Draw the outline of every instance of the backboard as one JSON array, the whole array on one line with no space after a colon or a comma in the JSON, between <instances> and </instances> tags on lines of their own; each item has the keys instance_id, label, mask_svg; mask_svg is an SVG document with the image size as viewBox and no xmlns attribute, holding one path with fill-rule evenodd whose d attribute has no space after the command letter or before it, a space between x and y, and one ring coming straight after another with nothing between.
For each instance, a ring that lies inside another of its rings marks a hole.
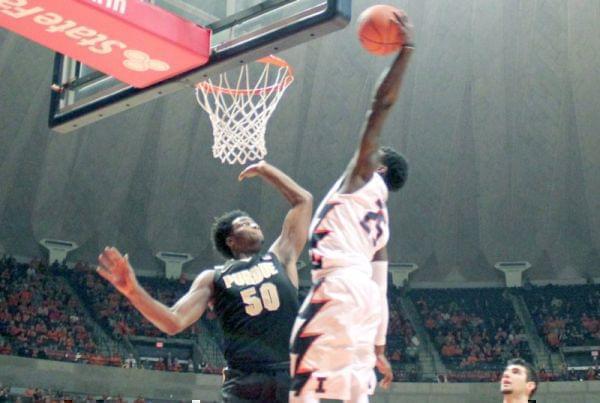
<instances>
[{"instance_id":1,"label":"backboard","mask_svg":"<svg viewBox=\"0 0 600 403\"><path fill-rule=\"evenodd\" d=\"M343 28L349 23L351 15L351 0L148 0L155 5L213 31L209 63L143 89L133 87L95 70L71 58L59 54L55 56L50 108L49 125L55 131L65 133L73 131L97 121L182 89L193 89L196 83L237 66L309 41ZM106 5L112 4L114 0L105 0ZM97 3L103 0L93 0Z\"/></svg>"}]
</instances>

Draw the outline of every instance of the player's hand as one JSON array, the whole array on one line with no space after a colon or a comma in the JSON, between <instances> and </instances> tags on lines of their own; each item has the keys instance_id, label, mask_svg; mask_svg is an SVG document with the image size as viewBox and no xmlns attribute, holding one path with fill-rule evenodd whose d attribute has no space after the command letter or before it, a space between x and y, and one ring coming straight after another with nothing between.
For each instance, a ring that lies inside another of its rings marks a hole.
<instances>
[{"instance_id":1,"label":"player's hand","mask_svg":"<svg viewBox=\"0 0 600 403\"><path fill-rule=\"evenodd\" d=\"M393 374L391 366L384 354L376 354L376 366L380 373L383 375L383 379L379 382L379 386L380 386L384 389L388 389L390 386L393 379Z\"/></svg>"},{"instance_id":2,"label":"player's hand","mask_svg":"<svg viewBox=\"0 0 600 403\"><path fill-rule=\"evenodd\" d=\"M135 274L130 264L129 265L128 255L122 256L118 249L111 247L106 247L102 253L98 256L99 265L97 269L98 274L112 284L120 292L126 296L131 295L135 290L138 284Z\"/></svg>"},{"instance_id":3,"label":"player's hand","mask_svg":"<svg viewBox=\"0 0 600 403\"><path fill-rule=\"evenodd\" d=\"M247 167L239 174L238 179L240 181L260 175L260 172L267 163L267 162L263 160L256 163L252 164Z\"/></svg>"},{"instance_id":4,"label":"player's hand","mask_svg":"<svg viewBox=\"0 0 600 403\"><path fill-rule=\"evenodd\" d=\"M404 46L414 47L414 39L413 26L410 22L409 18L405 12L401 11L400 13L394 13L396 18L394 22L397 23L404 36Z\"/></svg>"}]
</instances>

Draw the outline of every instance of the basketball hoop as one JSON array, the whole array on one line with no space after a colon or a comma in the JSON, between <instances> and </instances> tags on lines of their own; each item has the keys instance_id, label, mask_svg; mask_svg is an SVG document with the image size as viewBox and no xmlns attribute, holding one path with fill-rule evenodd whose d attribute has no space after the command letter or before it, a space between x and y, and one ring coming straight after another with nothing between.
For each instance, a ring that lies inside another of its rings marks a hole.
<instances>
[{"instance_id":1,"label":"basketball hoop","mask_svg":"<svg viewBox=\"0 0 600 403\"><path fill-rule=\"evenodd\" d=\"M196 85L196 98L200 106L209 114L213 130L214 142L212 149L214 157L230 164L238 163L243 164L248 161L261 160L266 156L265 135L267 123L285 91L294 80L292 68L282 59L272 55L258 60L252 65L244 64L241 68L234 86L230 85L230 81L227 72L219 74L218 85L209 79Z\"/></svg>"}]
</instances>

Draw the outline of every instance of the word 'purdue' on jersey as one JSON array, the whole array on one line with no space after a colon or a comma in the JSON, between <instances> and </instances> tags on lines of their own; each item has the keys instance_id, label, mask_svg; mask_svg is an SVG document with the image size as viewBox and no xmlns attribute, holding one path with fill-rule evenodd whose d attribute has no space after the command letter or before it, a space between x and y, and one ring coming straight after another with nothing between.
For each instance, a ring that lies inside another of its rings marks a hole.
<instances>
[{"instance_id":1,"label":"word 'purdue' on jersey","mask_svg":"<svg viewBox=\"0 0 600 403\"><path fill-rule=\"evenodd\" d=\"M230 274L224 274L223 279L226 288L230 288L234 285L241 287L255 285L259 284L266 279L267 279L278 274L277 270L273 262L262 262L264 263L259 263L255 266L249 269Z\"/></svg>"}]
</instances>

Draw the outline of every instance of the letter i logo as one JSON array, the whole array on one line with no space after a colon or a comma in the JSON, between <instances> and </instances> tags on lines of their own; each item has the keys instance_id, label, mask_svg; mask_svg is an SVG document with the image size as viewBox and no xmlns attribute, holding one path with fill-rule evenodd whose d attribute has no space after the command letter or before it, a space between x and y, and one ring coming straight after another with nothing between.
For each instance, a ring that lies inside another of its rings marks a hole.
<instances>
[{"instance_id":1,"label":"letter i logo","mask_svg":"<svg viewBox=\"0 0 600 403\"><path fill-rule=\"evenodd\" d=\"M327 378L325 377L317 377L318 385L316 390L314 390L318 393L324 393L326 392L324 388L324 383Z\"/></svg>"}]
</instances>

